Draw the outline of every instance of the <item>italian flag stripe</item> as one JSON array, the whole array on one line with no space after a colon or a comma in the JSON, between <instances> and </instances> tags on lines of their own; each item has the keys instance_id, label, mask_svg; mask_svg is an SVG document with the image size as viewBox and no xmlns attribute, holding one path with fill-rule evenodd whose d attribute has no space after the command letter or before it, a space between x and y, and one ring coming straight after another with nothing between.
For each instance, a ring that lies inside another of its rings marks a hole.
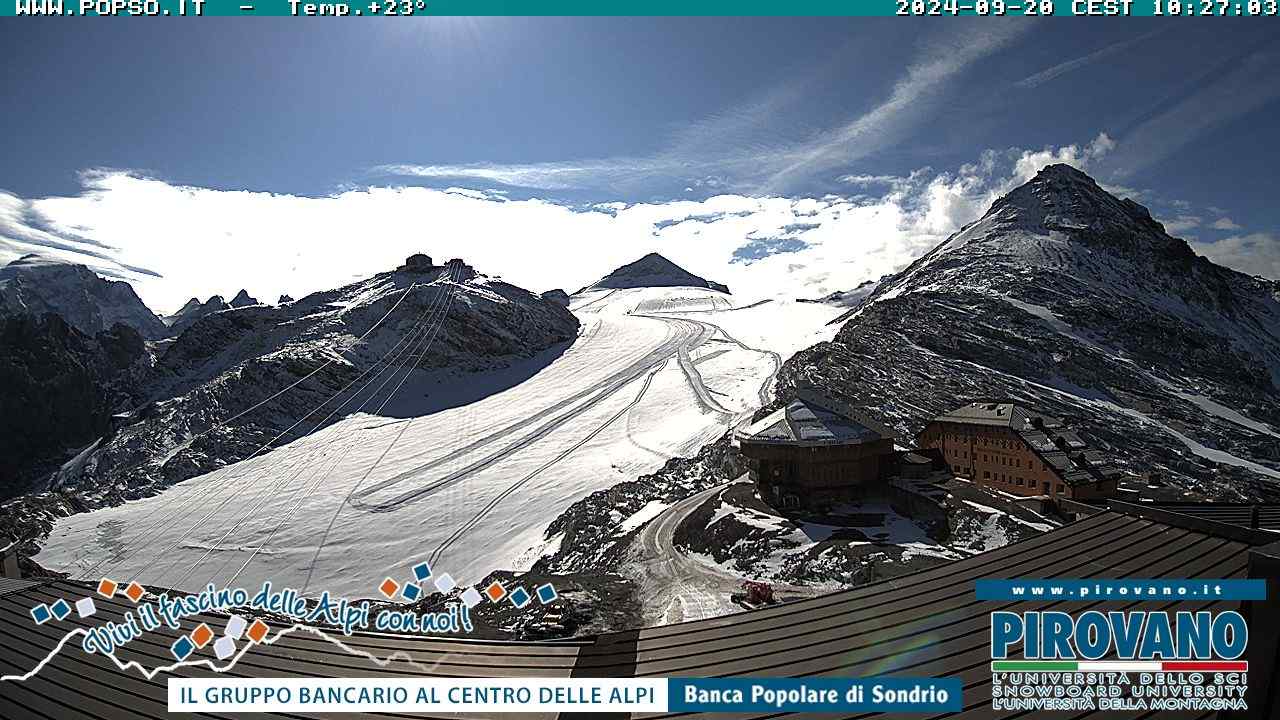
<instances>
[{"instance_id":1,"label":"italian flag stripe","mask_svg":"<svg viewBox=\"0 0 1280 720\"><path fill-rule=\"evenodd\" d=\"M1039 672L1052 671L1081 672L1097 671L1116 672L1248 672L1248 661L1084 661L1056 660L1048 661L1007 660L991 662L992 672Z\"/></svg>"}]
</instances>

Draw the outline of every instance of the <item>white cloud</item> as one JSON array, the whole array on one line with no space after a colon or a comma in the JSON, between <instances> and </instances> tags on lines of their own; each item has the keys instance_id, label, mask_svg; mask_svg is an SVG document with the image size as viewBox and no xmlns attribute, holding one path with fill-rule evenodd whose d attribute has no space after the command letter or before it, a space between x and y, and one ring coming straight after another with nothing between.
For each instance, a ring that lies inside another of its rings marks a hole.
<instances>
[{"instance_id":1,"label":"white cloud","mask_svg":"<svg viewBox=\"0 0 1280 720\"><path fill-rule=\"evenodd\" d=\"M43 248L85 237L78 247L101 257L80 256L124 271L134 265L154 269L160 276L132 274L138 293L157 311L171 312L192 296L229 295L243 287L256 297L271 300L283 292L297 297L395 267L410 253L421 251L438 258L462 257L481 271L536 291L560 287L573 291L649 251L660 252L696 273L727 284L745 300L769 296L810 297L845 289L904 267L960 227L983 214L992 201L1050 162L1067 162L1085 169L1115 145L1103 134L1087 145L986 151L974 162L947 173L921 169L884 184L882 195L803 197L721 195L699 200L570 206L538 199L518 200L463 188L369 187L316 198L264 192L230 191L175 185L118 171L87 174L80 194L32 200L0 195L0 235L40 240ZM763 250L744 258L743 248L754 243Z\"/></svg>"},{"instance_id":2,"label":"white cloud","mask_svg":"<svg viewBox=\"0 0 1280 720\"><path fill-rule=\"evenodd\" d=\"M862 115L799 146L797 159L788 162L769 177L762 187L767 192L783 192L803 178L848 164L863 157L910 132L933 108L933 104L956 76L976 62L1001 49L1030 29L1030 24L1000 23L994 26L964 25L977 30L967 33L957 32L935 40L924 48L915 62L908 67L906 75L896 83L889 97Z\"/></svg>"},{"instance_id":3,"label":"white cloud","mask_svg":"<svg viewBox=\"0 0 1280 720\"><path fill-rule=\"evenodd\" d=\"M837 178L837 182L858 186L869 186L882 185L897 186L907 181L906 177L891 175L848 174Z\"/></svg>"},{"instance_id":4,"label":"white cloud","mask_svg":"<svg viewBox=\"0 0 1280 720\"><path fill-rule=\"evenodd\" d=\"M1163 223L1167 232L1172 235L1177 235L1200 227L1202 223L1202 218L1197 216L1187 215L1180 215L1171 220L1167 220Z\"/></svg>"},{"instance_id":5,"label":"white cloud","mask_svg":"<svg viewBox=\"0 0 1280 720\"><path fill-rule=\"evenodd\" d=\"M1211 228L1219 230L1239 230L1243 227L1236 223L1229 217L1221 217L1211 224Z\"/></svg>"},{"instance_id":6,"label":"white cloud","mask_svg":"<svg viewBox=\"0 0 1280 720\"><path fill-rule=\"evenodd\" d=\"M1039 170L1047 165L1058 163L1067 164L1082 170L1087 171L1096 162L1114 150L1116 143L1107 133L1102 132L1086 145L1082 146L1071 144L1056 148L1045 148L1041 150L1023 152L1016 162L1014 172L1014 182L1021 183L1031 179Z\"/></svg>"},{"instance_id":7,"label":"white cloud","mask_svg":"<svg viewBox=\"0 0 1280 720\"><path fill-rule=\"evenodd\" d=\"M1258 275L1274 279L1280 279L1280 237L1267 233L1254 233L1246 235L1229 237L1213 242L1197 242L1192 244L1196 251L1213 261L1249 275Z\"/></svg>"}]
</instances>

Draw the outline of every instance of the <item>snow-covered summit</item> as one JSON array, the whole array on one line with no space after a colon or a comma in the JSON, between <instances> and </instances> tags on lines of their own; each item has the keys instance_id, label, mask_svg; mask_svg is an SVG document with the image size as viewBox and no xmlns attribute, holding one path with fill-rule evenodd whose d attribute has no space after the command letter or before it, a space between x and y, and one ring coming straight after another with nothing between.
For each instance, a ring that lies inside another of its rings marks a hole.
<instances>
[{"instance_id":1,"label":"snow-covered summit","mask_svg":"<svg viewBox=\"0 0 1280 720\"><path fill-rule=\"evenodd\" d=\"M729 294L728 286L707 280L689 272L658 253L650 253L636 261L620 267L591 285L578 292L594 289L623 289L649 287L701 287Z\"/></svg>"},{"instance_id":2,"label":"snow-covered summit","mask_svg":"<svg viewBox=\"0 0 1280 720\"><path fill-rule=\"evenodd\" d=\"M120 323L131 327L148 340L163 337L167 332L164 324L138 297L128 282L104 279L84 265L64 262L31 253L0 267L0 315L25 314L42 315L50 312L60 315L71 326L90 336Z\"/></svg>"},{"instance_id":3,"label":"snow-covered summit","mask_svg":"<svg viewBox=\"0 0 1280 720\"><path fill-rule=\"evenodd\" d=\"M1114 447L1129 471L1176 478L1175 496L1250 499L1280 497L1280 457L1274 450L1280 431L1280 284L1214 264L1171 235L1141 204L1113 196L1080 170L1054 164L992 204L990 210L894 276L883 279L868 297L836 321L844 325L833 342L808 349L786 363L779 386L815 384L882 411L899 428L913 434L931 417L975 397L1014 397L1044 412L1072 418L1103 446Z\"/></svg>"}]
</instances>

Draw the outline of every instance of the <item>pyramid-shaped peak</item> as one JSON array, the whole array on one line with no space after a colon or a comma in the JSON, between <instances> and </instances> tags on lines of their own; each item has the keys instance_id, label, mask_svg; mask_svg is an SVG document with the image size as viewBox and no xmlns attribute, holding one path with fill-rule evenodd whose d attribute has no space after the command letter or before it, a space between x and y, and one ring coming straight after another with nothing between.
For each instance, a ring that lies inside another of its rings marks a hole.
<instances>
[{"instance_id":1,"label":"pyramid-shaped peak","mask_svg":"<svg viewBox=\"0 0 1280 720\"><path fill-rule=\"evenodd\" d=\"M725 285L707 280L691 273L665 257L655 252L650 252L634 262L622 266L585 289L619 289L649 287L677 287L682 286L707 288L728 294L729 290Z\"/></svg>"},{"instance_id":2,"label":"pyramid-shaped peak","mask_svg":"<svg viewBox=\"0 0 1280 720\"><path fill-rule=\"evenodd\" d=\"M1050 230L1081 231L1088 229L1096 234L1111 235L1165 235L1163 226L1153 219L1148 209L1135 201L1114 196L1083 171L1066 164L1058 163L1045 166L1033 178L996 201L977 225L994 223L1007 229L1017 227Z\"/></svg>"},{"instance_id":3,"label":"pyramid-shaped peak","mask_svg":"<svg viewBox=\"0 0 1280 720\"><path fill-rule=\"evenodd\" d=\"M237 308L259 304L259 301L250 296L245 289L241 289L233 298L229 303L231 307Z\"/></svg>"}]
</instances>

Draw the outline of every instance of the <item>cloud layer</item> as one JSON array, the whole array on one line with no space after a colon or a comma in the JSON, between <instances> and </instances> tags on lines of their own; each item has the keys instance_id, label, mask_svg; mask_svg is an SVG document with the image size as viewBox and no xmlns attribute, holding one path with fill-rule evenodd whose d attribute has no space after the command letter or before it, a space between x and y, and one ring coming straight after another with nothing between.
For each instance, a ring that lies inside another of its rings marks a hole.
<instances>
[{"instance_id":1,"label":"cloud layer","mask_svg":"<svg viewBox=\"0 0 1280 720\"><path fill-rule=\"evenodd\" d=\"M901 268L987 209L993 200L1052 162L1065 162L1087 170L1114 149L1115 143L1102 133L1087 143L1037 149L988 150L973 162L947 172L924 168L903 176L852 175L843 179L851 194L804 198L726 194L699 200L580 206L537 199L511 200L498 193L458 188L365 187L321 198L180 186L123 172L86 172L79 195L28 200L0 194L0 261L34 250L91 264L107 275L129 278L153 309L170 313L192 296L230 295L242 287L263 300L333 287L397 266L409 253L422 251L439 258L462 257L482 271L537 291L560 287L573 291L649 251L659 251L697 274L728 284L748 300L768 296L811 297L849 288ZM1215 246L1223 262L1247 264L1244 254L1258 251L1264 239L1256 238Z\"/></svg>"}]
</instances>

